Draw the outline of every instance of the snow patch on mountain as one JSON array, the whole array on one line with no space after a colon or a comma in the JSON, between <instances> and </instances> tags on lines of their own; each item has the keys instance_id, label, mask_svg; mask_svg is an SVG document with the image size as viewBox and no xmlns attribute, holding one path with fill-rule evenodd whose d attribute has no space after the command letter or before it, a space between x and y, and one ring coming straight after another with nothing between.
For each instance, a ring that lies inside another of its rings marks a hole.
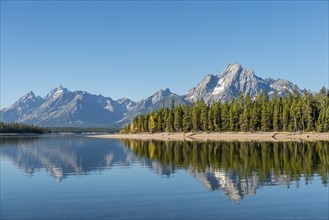
<instances>
[{"instance_id":1,"label":"snow patch on mountain","mask_svg":"<svg viewBox=\"0 0 329 220\"><path fill-rule=\"evenodd\" d=\"M223 91L224 91L225 87L225 81L224 83L225 78L223 78L219 80L218 84L215 88L212 93L214 95L218 94Z\"/></svg>"}]
</instances>

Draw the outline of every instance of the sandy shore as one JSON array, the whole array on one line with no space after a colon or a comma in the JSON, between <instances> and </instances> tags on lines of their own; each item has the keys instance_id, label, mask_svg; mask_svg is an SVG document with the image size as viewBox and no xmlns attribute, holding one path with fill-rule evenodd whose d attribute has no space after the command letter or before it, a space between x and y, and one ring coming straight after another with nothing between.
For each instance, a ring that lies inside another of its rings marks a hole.
<instances>
[{"instance_id":1,"label":"sandy shore","mask_svg":"<svg viewBox=\"0 0 329 220\"><path fill-rule=\"evenodd\" d=\"M175 140L181 141L185 140L189 141L193 140L202 141L312 141L325 140L329 141L329 133L322 133L310 132L306 133L290 132L259 132L255 133L247 132L236 132L238 133L231 132L219 133L221 132L213 133L169 133L165 132L166 133L149 133L127 134L114 134L98 135L88 136L98 138L123 139L148 140L164 140L162 141Z\"/></svg>"}]
</instances>

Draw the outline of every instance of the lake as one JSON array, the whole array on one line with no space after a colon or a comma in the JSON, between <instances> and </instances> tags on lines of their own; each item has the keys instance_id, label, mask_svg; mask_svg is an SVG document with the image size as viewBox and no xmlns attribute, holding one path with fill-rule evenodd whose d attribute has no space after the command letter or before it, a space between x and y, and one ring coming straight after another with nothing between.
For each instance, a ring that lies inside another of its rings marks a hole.
<instances>
[{"instance_id":1,"label":"lake","mask_svg":"<svg viewBox=\"0 0 329 220\"><path fill-rule=\"evenodd\" d=\"M328 219L329 142L184 142L174 141L168 142L101 139L72 135L63 136L50 135L35 137L0 137L1 163L1 219L293 219Z\"/></svg>"}]
</instances>

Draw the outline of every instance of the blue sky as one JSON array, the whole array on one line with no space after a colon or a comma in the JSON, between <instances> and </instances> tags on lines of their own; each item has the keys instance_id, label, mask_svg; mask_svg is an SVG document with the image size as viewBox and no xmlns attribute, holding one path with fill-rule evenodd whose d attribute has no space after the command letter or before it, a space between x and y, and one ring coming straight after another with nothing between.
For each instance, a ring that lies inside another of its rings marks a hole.
<instances>
[{"instance_id":1,"label":"blue sky","mask_svg":"<svg viewBox=\"0 0 329 220\"><path fill-rule=\"evenodd\" d=\"M256 1L182 2L141 2L71 1L67 2L59 1L44 2L36 1L1 1L1 108L9 106L21 96L32 90L38 95L44 96L51 89L61 84L71 90L82 90L115 98L128 97L134 100L145 98L160 89L169 87L174 93L183 94L198 83L207 73L217 74L230 63L238 62L244 67L254 69L256 74L261 77L284 78L296 83L299 87L317 91L323 86L328 87L328 1L322 1L278 1L262 2Z\"/></svg>"}]
</instances>

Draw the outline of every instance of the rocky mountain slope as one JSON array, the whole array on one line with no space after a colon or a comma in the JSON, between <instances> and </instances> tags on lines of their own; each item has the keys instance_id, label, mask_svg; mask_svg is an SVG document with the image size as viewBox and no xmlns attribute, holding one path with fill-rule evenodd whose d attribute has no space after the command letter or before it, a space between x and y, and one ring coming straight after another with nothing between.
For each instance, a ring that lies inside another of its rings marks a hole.
<instances>
[{"instance_id":1,"label":"rocky mountain slope","mask_svg":"<svg viewBox=\"0 0 329 220\"><path fill-rule=\"evenodd\" d=\"M238 96L240 91L244 96L248 94L252 97L255 97L258 91L267 91L271 95L276 92L280 95L283 95L288 92L292 92L295 85L289 81L281 79L275 80L270 78L268 79L263 79L255 75L254 70L252 69L243 69L241 65L237 63L233 63L228 65L220 74L216 75L211 74L206 76L197 86L188 91L186 95L186 99L192 101L203 99L208 103L220 100L225 101L229 101Z\"/></svg>"},{"instance_id":2,"label":"rocky mountain slope","mask_svg":"<svg viewBox=\"0 0 329 220\"><path fill-rule=\"evenodd\" d=\"M255 75L253 69L244 69L239 63L234 63L228 65L219 75L208 75L195 87L189 90L186 95L178 95L173 93L168 89L158 91L149 97L140 101L136 102L126 98L116 100L100 95L96 95L83 91L71 91L60 86L52 90L44 97L37 96L32 92L27 93L11 106L1 110L1 121L6 122L17 122L47 126L92 127L120 127L132 120L134 116L156 110L164 106L169 107L173 98L176 105L181 104L189 104L202 99L209 103L213 101L229 101L238 96L241 91L243 95L249 94L253 97L260 91L266 91L270 96L276 93L283 95L294 90L295 85L287 80L279 79L275 80L270 78L263 79Z\"/></svg>"}]
</instances>

